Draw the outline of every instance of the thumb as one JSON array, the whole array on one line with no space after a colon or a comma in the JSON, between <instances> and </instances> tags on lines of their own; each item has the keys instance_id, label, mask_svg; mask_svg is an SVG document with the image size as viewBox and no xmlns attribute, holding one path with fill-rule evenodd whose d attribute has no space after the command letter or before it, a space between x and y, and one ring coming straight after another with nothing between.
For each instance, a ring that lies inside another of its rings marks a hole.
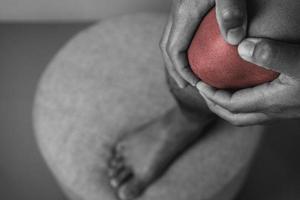
<instances>
[{"instance_id":1,"label":"thumb","mask_svg":"<svg viewBox=\"0 0 300 200\"><path fill-rule=\"evenodd\" d=\"M246 4L247 4L246 0L215 0L216 4L216 15L220 30L223 37L229 44L233 45L237 45L241 40L245 38L246 34L247 24L247 8Z\"/></svg>"},{"instance_id":2,"label":"thumb","mask_svg":"<svg viewBox=\"0 0 300 200\"><path fill-rule=\"evenodd\" d=\"M295 76L296 74L300 74L300 46L295 44L285 43L273 40L268 39L252 38L247 38L240 43L238 47L238 52L241 57L242 58L247 61L258 65L264 68L269 69L288 75Z\"/></svg>"}]
</instances>

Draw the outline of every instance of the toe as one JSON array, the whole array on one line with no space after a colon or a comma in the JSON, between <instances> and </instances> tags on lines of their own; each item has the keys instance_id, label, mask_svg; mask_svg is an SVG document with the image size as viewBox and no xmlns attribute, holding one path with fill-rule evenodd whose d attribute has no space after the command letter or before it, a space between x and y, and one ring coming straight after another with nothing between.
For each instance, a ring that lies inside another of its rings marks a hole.
<instances>
[{"instance_id":1,"label":"toe","mask_svg":"<svg viewBox=\"0 0 300 200\"><path fill-rule=\"evenodd\" d=\"M123 151L125 147L123 146L125 146L123 142L120 142L116 144L114 151L116 154L121 154Z\"/></svg>"},{"instance_id":2,"label":"toe","mask_svg":"<svg viewBox=\"0 0 300 200\"><path fill-rule=\"evenodd\" d=\"M121 200L132 200L138 197L142 194L144 189L144 185L139 181L135 179L132 179L129 181L121 187L120 188L118 192L118 195Z\"/></svg>"},{"instance_id":3,"label":"toe","mask_svg":"<svg viewBox=\"0 0 300 200\"><path fill-rule=\"evenodd\" d=\"M119 156L120 157L114 157L110 160L108 164L109 166L109 168L119 168L119 167L124 165L124 160L123 158Z\"/></svg>"},{"instance_id":4,"label":"toe","mask_svg":"<svg viewBox=\"0 0 300 200\"><path fill-rule=\"evenodd\" d=\"M112 187L116 188L120 186L127 181L132 177L132 171L128 168L124 168L124 170L123 170L116 176L111 179L110 183Z\"/></svg>"},{"instance_id":5,"label":"toe","mask_svg":"<svg viewBox=\"0 0 300 200\"><path fill-rule=\"evenodd\" d=\"M125 166L124 159L121 157L112 157L108 162L108 168L107 172L109 177L111 177L111 178L116 176L124 170Z\"/></svg>"}]
</instances>

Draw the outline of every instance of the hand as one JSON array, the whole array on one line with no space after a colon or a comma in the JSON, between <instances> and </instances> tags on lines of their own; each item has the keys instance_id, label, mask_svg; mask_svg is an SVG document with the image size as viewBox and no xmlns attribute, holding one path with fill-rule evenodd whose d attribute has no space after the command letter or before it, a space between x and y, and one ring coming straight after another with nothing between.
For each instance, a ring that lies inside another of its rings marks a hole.
<instances>
[{"instance_id":1,"label":"hand","mask_svg":"<svg viewBox=\"0 0 300 200\"><path fill-rule=\"evenodd\" d=\"M171 77L175 80L179 87L183 88L189 84L195 86L199 80L193 73L190 68L187 58L187 50L198 26L201 20L216 3L217 18L221 32L225 40L231 44L236 45L245 37L247 24L246 5L246 0L174 0L171 13L162 38L160 44L167 70Z\"/></svg>"},{"instance_id":2,"label":"hand","mask_svg":"<svg viewBox=\"0 0 300 200\"><path fill-rule=\"evenodd\" d=\"M219 116L235 125L241 126L261 124L280 119L300 118L300 45L284 43L265 39L249 38L241 42L238 47L238 51L241 57L245 60L256 64L265 68L273 70L281 73L277 79L271 82L260 85L252 88L244 89L231 93L227 91L215 89L202 82L197 83L197 87L200 93L204 98L210 110Z\"/></svg>"}]
</instances>

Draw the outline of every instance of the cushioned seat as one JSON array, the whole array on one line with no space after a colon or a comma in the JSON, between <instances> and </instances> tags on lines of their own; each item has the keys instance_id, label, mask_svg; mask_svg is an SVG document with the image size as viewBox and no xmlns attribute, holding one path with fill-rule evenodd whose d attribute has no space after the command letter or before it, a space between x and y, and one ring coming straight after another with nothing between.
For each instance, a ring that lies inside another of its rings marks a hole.
<instances>
[{"instance_id":1,"label":"cushioned seat","mask_svg":"<svg viewBox=\"0 0 300 200\"><path fill-rule=\"evenodd\" d=\"M116 196L110 187L106 171L106 163L110 153L110 149L115 140L125 132L143 124L157 117L176 105L170 93L165 80L163 63L158 45L166 19L165 15L157 14L138 14L118 17L101 22L77 35L61 50L50 64L41 79L36 95L34 111L34 125L38 143L45 159L60 184L70 199L99 200L115 200ZM238 190L245 177L249 164L260 141L262 129L258 127L248 127L238 128L220 120L218 124L208 131L205 137L178 159L166 174L149 188L141 200L230 200Z\"/></svg>"}]
</instances>

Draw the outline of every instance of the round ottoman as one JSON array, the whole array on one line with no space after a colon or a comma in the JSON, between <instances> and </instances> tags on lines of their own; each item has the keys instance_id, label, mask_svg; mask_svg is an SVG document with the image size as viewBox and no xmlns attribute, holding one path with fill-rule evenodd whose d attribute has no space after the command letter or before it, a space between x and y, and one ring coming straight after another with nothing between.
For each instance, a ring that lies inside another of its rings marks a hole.
<instances>
[{"instance_id":1,"label":"round ottoman","mask_svg":"<svg viewBox=\"0 0 300 200\"><path fill-rule=\"evenodd\" d=\"M177 106L167 86L164 73L164 65L158 45L166 20L166 16L162 14L141 13L108 19L80 33L67 44L55 57L42 76L37 90L33 112L36 137L41 151L49 167L68 197L75 200L116 200L115 192L110 187L107 175L107 160L110 154L110 149L117 138L128 130L141 125L163 114L173 107ZM224 121L220 120L202 139L175 162L162 178L148 188L140 200L227 200L232 199L241 186L259 143L262 133L262 127L234 127Z\"/></svg>"}]
</instances>

